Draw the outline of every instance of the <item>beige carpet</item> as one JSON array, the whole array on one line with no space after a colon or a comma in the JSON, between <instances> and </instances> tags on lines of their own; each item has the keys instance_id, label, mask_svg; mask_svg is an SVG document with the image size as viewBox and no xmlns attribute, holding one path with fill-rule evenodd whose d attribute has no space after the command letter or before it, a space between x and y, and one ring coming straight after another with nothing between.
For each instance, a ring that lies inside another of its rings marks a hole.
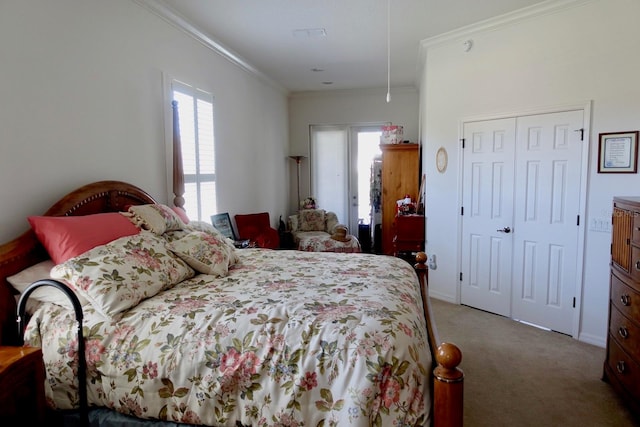
<instances>
[{"instance_id":1,"label":"beige carpet","mask_svg":"<svg viewBox=\"0 0 640 427\"><path fill-rule=\"evenodd\" d=\"M608 384L601 380L605 349L580 342L562 334L547 331L479 310L432 299L432 304L441 340L453 342L461 348L463 355L461 367L465 374L464 409L464 427L487 426L538 426L609 426L616 427L639 426Z\"/></svg>"}]
</instances>

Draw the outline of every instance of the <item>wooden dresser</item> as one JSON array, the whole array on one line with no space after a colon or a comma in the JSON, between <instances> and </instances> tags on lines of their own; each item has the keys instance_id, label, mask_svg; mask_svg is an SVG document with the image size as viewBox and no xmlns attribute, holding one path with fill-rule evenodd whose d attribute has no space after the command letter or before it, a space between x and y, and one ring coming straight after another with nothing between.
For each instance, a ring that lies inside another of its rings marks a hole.
<instances>
[{"instance_id":1,"label":"wooden dresser","mask_svg":"<svg viewBox=\"0 0 640 427\"><path fill-rule=\"evenodd\" d=\"M393 256L394 250L394 223L396 216L396 201L403 198L408 194L414 200L418 198L420 176L419 169L419 144L411 143L404 143L400 144L381 144L382 158L382 168L381 179L382 189L381 194L382 228L382 253Z\"/></svg>"},{"instance_id":2,"label":"wooden dresser","mask_svg":"<svg viewBox=\"0 0 640 427\"><path fill-rule=\"evenodd\" d=\"M640 414L640 197L628 198L614 197L613 202L609 314L609 324L607 340L607 348L603 379L608 381L636 414Z\"/></svg>"},{"instance_id":3,"label":"wooden dresser","mask_svg":"<svg viewBox=\"0 0 640 427\"><path fill-rule=\"evenodd\" d=\"M425 218L423 215L400 215L395 217L393 242L394 248L393 256L398 256L400 252L416 252L424 250Z\"/></svg>"}]
</instances>

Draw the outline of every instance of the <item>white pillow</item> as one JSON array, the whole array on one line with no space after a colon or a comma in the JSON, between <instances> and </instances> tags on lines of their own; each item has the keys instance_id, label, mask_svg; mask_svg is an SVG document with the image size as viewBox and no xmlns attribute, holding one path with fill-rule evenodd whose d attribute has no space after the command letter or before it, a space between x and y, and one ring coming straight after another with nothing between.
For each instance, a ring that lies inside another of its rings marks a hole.
<instances>
[{"instance_id":1,"label":"white pillow","mask_svg":"<svg viewBox=\"0 0 640 427\"><path fill-rule=\"evenodd\" d=\"M27 268L13 275L6 278L9 283L21 294L34 282L43 279L52 279L50 272L55 265L52 260L46 260ZM42 302L47 302L57 304L72 309L73 305L67 296L60 290L50 286L43 286L32 292L29 297ZM76 294L82 306L88 302L88 301L76 292Z\"/></svg>"}]
</instances>

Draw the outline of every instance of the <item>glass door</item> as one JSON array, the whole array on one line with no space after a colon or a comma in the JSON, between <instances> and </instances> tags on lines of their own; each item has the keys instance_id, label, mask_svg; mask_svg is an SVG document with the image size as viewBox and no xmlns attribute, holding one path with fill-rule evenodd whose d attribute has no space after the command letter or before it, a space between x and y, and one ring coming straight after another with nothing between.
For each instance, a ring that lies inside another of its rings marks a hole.
<instances>
[{"instance_id":1,"label":"glass door","mask_svg":"<svg viewBox=\"0 0 640 427\"><path fill-rule=\"evenodd\" d=\"M311 126L311 146L310 155L312 195L316 197L320 208L337 213L340 222L349 226L350 233L358 237L361 228L365 234L362 243L364 250L369 250L372 230L372 218L375 214L375 199L372 189L374 160L382 157L379 145L383 124L362 126Z\"/></svg>"}]
</instances>

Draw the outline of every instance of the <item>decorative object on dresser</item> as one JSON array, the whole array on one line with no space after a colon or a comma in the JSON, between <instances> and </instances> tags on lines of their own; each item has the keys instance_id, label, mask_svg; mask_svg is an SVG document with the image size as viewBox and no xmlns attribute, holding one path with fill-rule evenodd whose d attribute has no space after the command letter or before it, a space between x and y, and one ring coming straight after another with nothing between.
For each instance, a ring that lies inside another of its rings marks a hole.
<instances>
[{"instance_id":1,"label":"decorative object on dresser","mask_svg":"<svg viewBox=\"0 0 640 427\"><path fill-rule=\"evenodd\" d=\"M604 365L603 379L609 382L635 413L640 414L640 197L614 197L613 201L609 314L606 359Z\"/></svg>"},{"instance_id":2,"label":"decorative object on dresser","mask_svg":"<svg viewBox=\"0 0 640 427\"><path fill-rule=\"evenodd\" d=\"M391 256L394 252L394 224L397 208L396 201L403 198L407 195L414 198L418 195L420 179L419 166L419 144L408 143L410 144L381 144L380 148L382 152L382 194L381 198L382 210L382 253Z\"/></svg>"},{"instance_id":3,"label":"decorative object on dresser","mask_svg":"<svg viewBox=\"0 0 640 427\"><path fill-rule=\"evenodd\" d=\"M33 347L3 346L0 349L0 419L3 425L44 425L46 407L44 389L45 374L41 349Z\"/></svg>"}]
</instances>

